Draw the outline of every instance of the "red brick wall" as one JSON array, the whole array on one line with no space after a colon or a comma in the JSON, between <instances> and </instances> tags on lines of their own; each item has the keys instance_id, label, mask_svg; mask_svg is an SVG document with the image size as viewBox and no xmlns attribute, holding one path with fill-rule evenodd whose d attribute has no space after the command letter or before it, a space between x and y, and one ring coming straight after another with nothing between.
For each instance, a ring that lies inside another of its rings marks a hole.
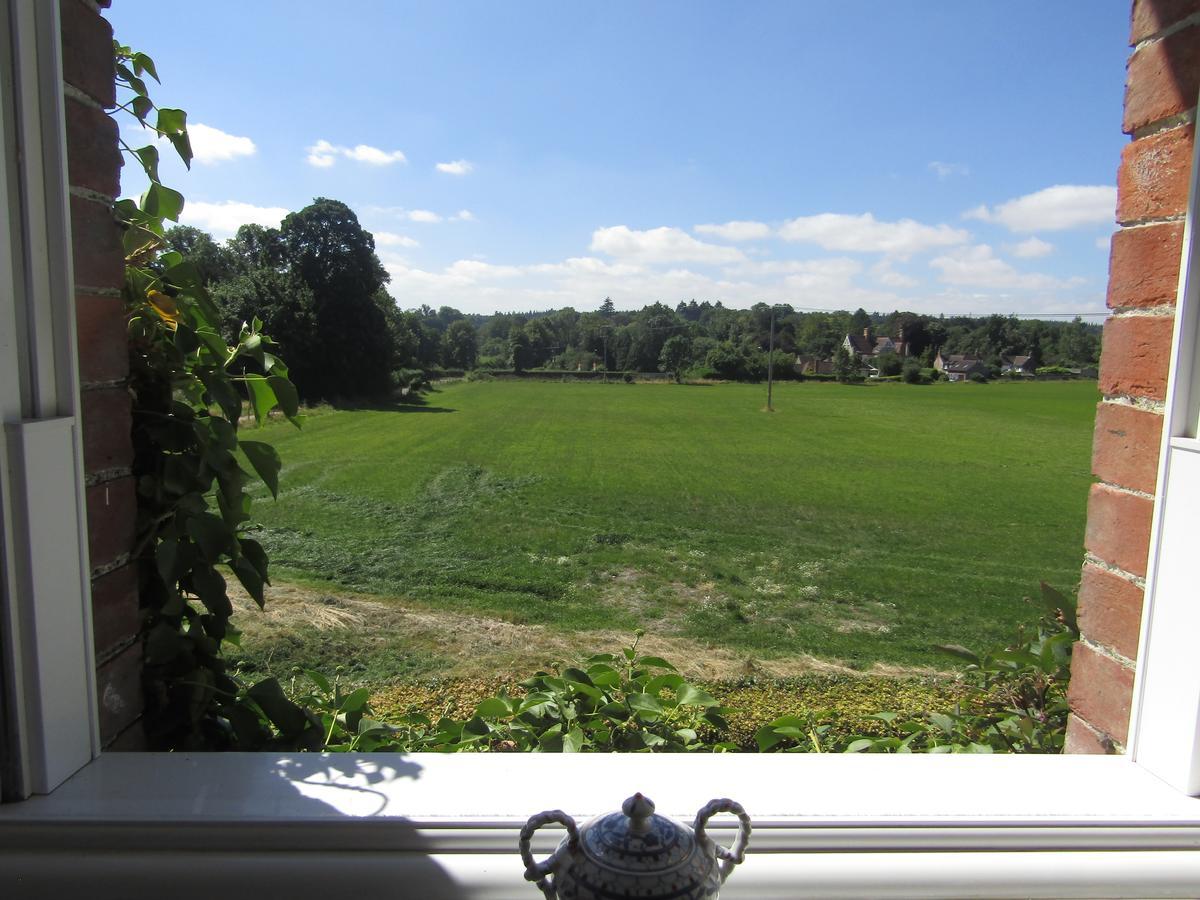
<instances>
[{"instance_id":1,"label":"red brick wall","mask_svg":"<svg viewBox=\"0 0 1200 900\"><path fill-rule=\"evenodd\" d=\"M128 370L124 308L120 291L124 276L120 232L111 211L118 193L121 159L117 144L117 127L105 111L115 106L111 27L99 11L109 0L60 0L65 115L70 190L89 541L101 740L106 749L141 747L139 723L142 701L137 584L130 558L134 534L135 500L131 474L130 397L125 387Z\"/></svg>"},{"instance_id":2,"label":"red brick wall","mask_svg":"<svg viewBox=\"0 0 1200 900\"><path fill-rule=\"evenodd\" d=\"M1082 640L1077 646L1072 668L1067 751L1090 753L1120 752L1126 742L1148 551L1183 232L1190 177L1197 93L1200 88L1200 0L1133 0L1123 128L1132 139L1123 152L1118 172L1117 233L1113 235L1107 301L1111 312L1105 326L1099 385L1102 393L1094 434L1093 471L1100 480L1089 497L1086 555L1079 598Z\"/></svg>"}]
</instances>

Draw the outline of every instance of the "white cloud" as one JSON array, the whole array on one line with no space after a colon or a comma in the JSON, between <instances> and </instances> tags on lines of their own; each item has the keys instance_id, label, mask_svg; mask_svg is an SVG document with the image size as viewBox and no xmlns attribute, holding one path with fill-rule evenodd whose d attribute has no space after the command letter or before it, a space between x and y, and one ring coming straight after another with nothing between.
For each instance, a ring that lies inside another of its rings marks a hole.
<instances>
[{"instance_id":1,"label":"white cloud","mask_svg":"<svg viewBox=\"0 0 1200 900\"><path fill-rule=\"evenodd\" d=\"M980 244L955 249L930 261L930 266L941 271L940 280L947 284L995 290L1050 291L1076 286L1084 282L1082 278L1074 278L1065 280L1038 273L1022 273L1006 261L996 256L990 245Z\"/></svg>"},{"instance_id":2,"label":"white cloud","mask_svg":"<svg viewBox=\"0 0 1200 900\"><path fill-rule=\"evenodd\" d=\"M458 260L446 269L447 275L465 278L475 281L502 278L511 278L519 276L523 273L523 267L508 265L496 265L473 259L471 260Z\"/></svg>"},{"instance_id":3,"label":"white cloud","mask_svg":"<svg viewBox=\"0 0 1200 900\"><path fill-rule=\"evenodd\" d=\"M434 223L441 222L443 217L439 214L432 211L421 209L407 210L404 214L410 221L424 223Z\"/></svg>"},{"instance_id":4,"label":"white cloud","mask_svg":"<svg viewBox=\"0 0 1200 900\"><path fill-rule=\"evenodd\" d=\"M453 220L462 221L476 221L474 214L469 209L462 209L450 218Z\"/></svg>"},{"instance_id":5,"label":"white cloud","mask_svg":"<svg viewBox=\"0 0 1200 900\"><path fill-rule=\"evenodd\" d=\"M928 165L928 169L936 174L939 180L945 180L950 177L955 175L966 176L970 174L970 170L967 165L959 163L950 163L939 161L931 161Z\"/></svg>"},{"instance_id":6,"label":"white cloud","mask_svg":"<svg viewBox=\"0 0 1200 900\"><path fill-rule=\"evenodd\" d=\"M1038 258L1048 255L1054 251L1054 245L1040 239L1035 236L1031 237L1012 246L1011 251L1017 258Z\"/></svg>"},{"instance_id":7,"label":"white cloud","mask_svg":"<svg viewBox=\"0 0 1200 900\"><path fill-rule=\"evenodd\" d=\"M762 239L771 236L771 227L762 222L750 221L731 221L723 224L706 224L696 225L693 230L698 233L710 235L729 241L742 241Z\"/></svg>"},{"instance_id":8,"label":"white cloud","mask_svg":"<svg viewBox=\"0 0 1200 900\"><path fill-rule=\"evenodd\" d=\"M871 268L871 274L879 284L892 288L909 288L916 287L919 283L916 279L900 272L894 271L891 260L885 258Z\"/></svg>"},{"instance_id":9,"label":"white cloud","mask_svg":"<svg viewBox=\"0 0 1200 900\"><path fill-rule=\"evenodd\" d=\"M360 144L353 147L338 146L322 139L308 148L307 162L315 167L322 168L332 167L339 156L369 165L382 166L398 163L407 163L407 159L403 151L387 151L365 144Z\"/></svg>"},{"instance_id":10,"label":"white cloud","mask_svg":"<svg viewBox=\"0 0 1200 900\"><path fill-rule=\"evenodd\" d=\"M188 131L194 159L199 163L207 165L255 154L256 146L249 137L237 136L224 132L219 129L197 122L188 125Z\"/></svg>"},{"instance_id":11,"label":"white cloud","mask_svg":"<svg viewBox=\"0 0 1200 900\"><path fill-rule=\"evenodd\" d=\"M1098 249L1108 252L1111 248L1111 236L1096 237L1095 244Z\"/></svg>"},{"instance_id":12,"label":"white cloud","mask_svg":"<svg viewBox=\"0 0 1200 900\"><path fill-rule=\"evenodd\" d=\"M389 152L369 145L361 144L343 152L347 158L372 165L379 166L389 165L395 163L407 163L407 159L404 153L398 150Z\"/></svg>"},{"instance_id":13,"label":"white cloud","mask_svg":"<svg viewBox=\"0 0 1200 900\"><path fill-rule=\"evenodd\" d=\"M213 203L197 201L188 201L185 205L180 221L184 224L200 228L209 232L218 239L231 237L242 224L257 224L272 227L278 227L285 216L289 214L289 210L281 207L262 207L243 202L230 200Z\"/></svg>"},{"instance_id":14,"label":"white cloud","mask_svg":"<svg viewBox=\"0 0 1200 900\"><path fill-rule=\"evenodd\" d=\"M324 140L320 140L308 149L307 162L314 167L325 168L332 167L336 160L336 155L340 152L339 148Z\"/></svg>"},{"instance_id":15,"label":"white cloud","mask_svg":"<svg viewBox=\"0 0 1200 900\"><path fill-rule=\"evenodd\" d=\"M827 250L858 252L875 252L903 258L919 252L966 243L969 239L968 232L942 224L935 226L923 224L911 219L902 219L894 222L878 221L870 212L859 215L826 213L789 220L779 228L779 236L788 241L814 243Z\"/></svg>"},{"instance_id":16,"label":"white cloud","mask_svg":"<svg viewBox=\"0 0 1200 900\"><path fill-rule=\"evenodd\" d=\"M466 160L462 159L453 161L437 163L435 167L437 171L447 174L459 176L469 174L474 168L473 164Z\"/></svg>"},{"instance_id":17,"label":"white cloud","mask_svg":"<svg viewBox=\"0 0 1200 900\"><path fill-rule=\"evenodd\" d=\"M1055 185L1008 201L990 209L985 204L964 212L964 218L981 220L1000 224L1015 232L1049 231L1112 223L1115 217L1116 188L1112 186Z\"/></svg>"},{"instance_id":18,"label":"white cloud","mask_svg":"<svg viewBox=\"0 0 1200 900\"><path fill-rule=\"evenodd\" d=\"M635 230L623 225L595 229L589 249L615 257L653 263L676 262L691 262L717 264L741 261L745 258L743 253L735 248L725 247L699 241L680 229L671 227L662 227L646 230Z\"/></svg>"},{"instance_id":19,"label":"white cloud","mask_svg":"<svg viewBox=\"0 0 1200 900\"><path fill-rule=\"evenodd\" d=\"M373 232L376 245L382 247L398 247L413 248L419 246L419 242L409 236L387 232Z\"/></svg>"}]
</instances>

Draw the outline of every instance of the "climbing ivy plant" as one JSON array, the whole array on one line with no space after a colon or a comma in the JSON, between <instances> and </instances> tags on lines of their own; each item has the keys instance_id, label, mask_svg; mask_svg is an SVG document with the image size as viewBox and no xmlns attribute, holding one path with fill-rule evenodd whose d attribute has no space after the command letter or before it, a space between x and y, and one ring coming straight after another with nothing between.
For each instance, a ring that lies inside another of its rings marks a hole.
<instances>
[{"instance_id":1,"label":"climbing ivy plant","mask_svg":"<svg viewBox=\"0 0 1200 900\"><path fill-rule=\"evenodd\" d=\"M184 110L157 106L150 98L146 79L160 80L151 57L114 42L116 75L123 102L113 115L130 114L151 139L145 146L133 147L122 138L121 151L144 171L150 185L139 200L120 199L114 211L124 227L125 276L124 297L127 304L138 534L133 558L138 570L144 646L147 732L153 747L164 749L254 749L279 740L279 719L286 721L291 746L320 745L319 722L286 699L273 680L247 688L228 673L221 645L238 640L226 580L232 576L261 607L268 577L268 556L250 532L251 496L246 489L256 477L277 495L280 460L272 445L240 436L244 410L260 425L275 409L299 427L298 399L286 367L257 319L242 323L236 344L221 337L220 315L194 267L165 244L165 223L179 220L185 198L159 178L159 146L167 144L190 169L192 153Z\"/></svg>"}]
</instances>

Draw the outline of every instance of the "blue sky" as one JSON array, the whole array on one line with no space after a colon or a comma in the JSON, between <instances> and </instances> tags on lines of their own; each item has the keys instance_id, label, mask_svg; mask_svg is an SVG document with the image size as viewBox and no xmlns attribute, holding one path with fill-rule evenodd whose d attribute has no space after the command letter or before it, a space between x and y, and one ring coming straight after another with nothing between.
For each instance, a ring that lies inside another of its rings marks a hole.
<instances>
[{"instance_id":1,"label":"blue sky","mask_svg":"<svg viewBox=\"0 0 1200 900\"><path fill-rule=\"evenodd\" d=\"M469 312L596 306L609 294L620 309L695 298L743 308L761 300L811 308L911 309L931 313L1062 313L1102 311L1113 213L1128 21L1128 0L1073 2L608 3L335 3L118 0L109 14L118 40L153 55L164 83L153 90L157 101L188 110L197 157L190 173L166 166L163 178L189 198L183 221L225 238L247 220L270 224L320 195L344 200L374 235L401 307L450 305ZM136 195L144 186L127 167L125 191ZM136 147L145 142L132 127L122 130Z\"/></svg>"}]
</instances>

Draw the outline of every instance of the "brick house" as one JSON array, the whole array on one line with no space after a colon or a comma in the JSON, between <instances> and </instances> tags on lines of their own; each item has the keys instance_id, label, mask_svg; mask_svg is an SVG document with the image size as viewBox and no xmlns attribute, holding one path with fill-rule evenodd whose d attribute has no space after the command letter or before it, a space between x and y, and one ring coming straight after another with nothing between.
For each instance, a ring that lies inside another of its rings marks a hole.
<instances>
[{"instance_id":1,"label":"brick house","mask_svg":"<svg viewBox=\"0 0 1200 900\"><path fill-rule=\"evenodd\" d=\"M965 381L973 374L987 375L988 367L979 359L960 354L953 354L945 356L939 351L934 361L934 368L947 376L950 381Z\"/></svg>"}]
</instances>

